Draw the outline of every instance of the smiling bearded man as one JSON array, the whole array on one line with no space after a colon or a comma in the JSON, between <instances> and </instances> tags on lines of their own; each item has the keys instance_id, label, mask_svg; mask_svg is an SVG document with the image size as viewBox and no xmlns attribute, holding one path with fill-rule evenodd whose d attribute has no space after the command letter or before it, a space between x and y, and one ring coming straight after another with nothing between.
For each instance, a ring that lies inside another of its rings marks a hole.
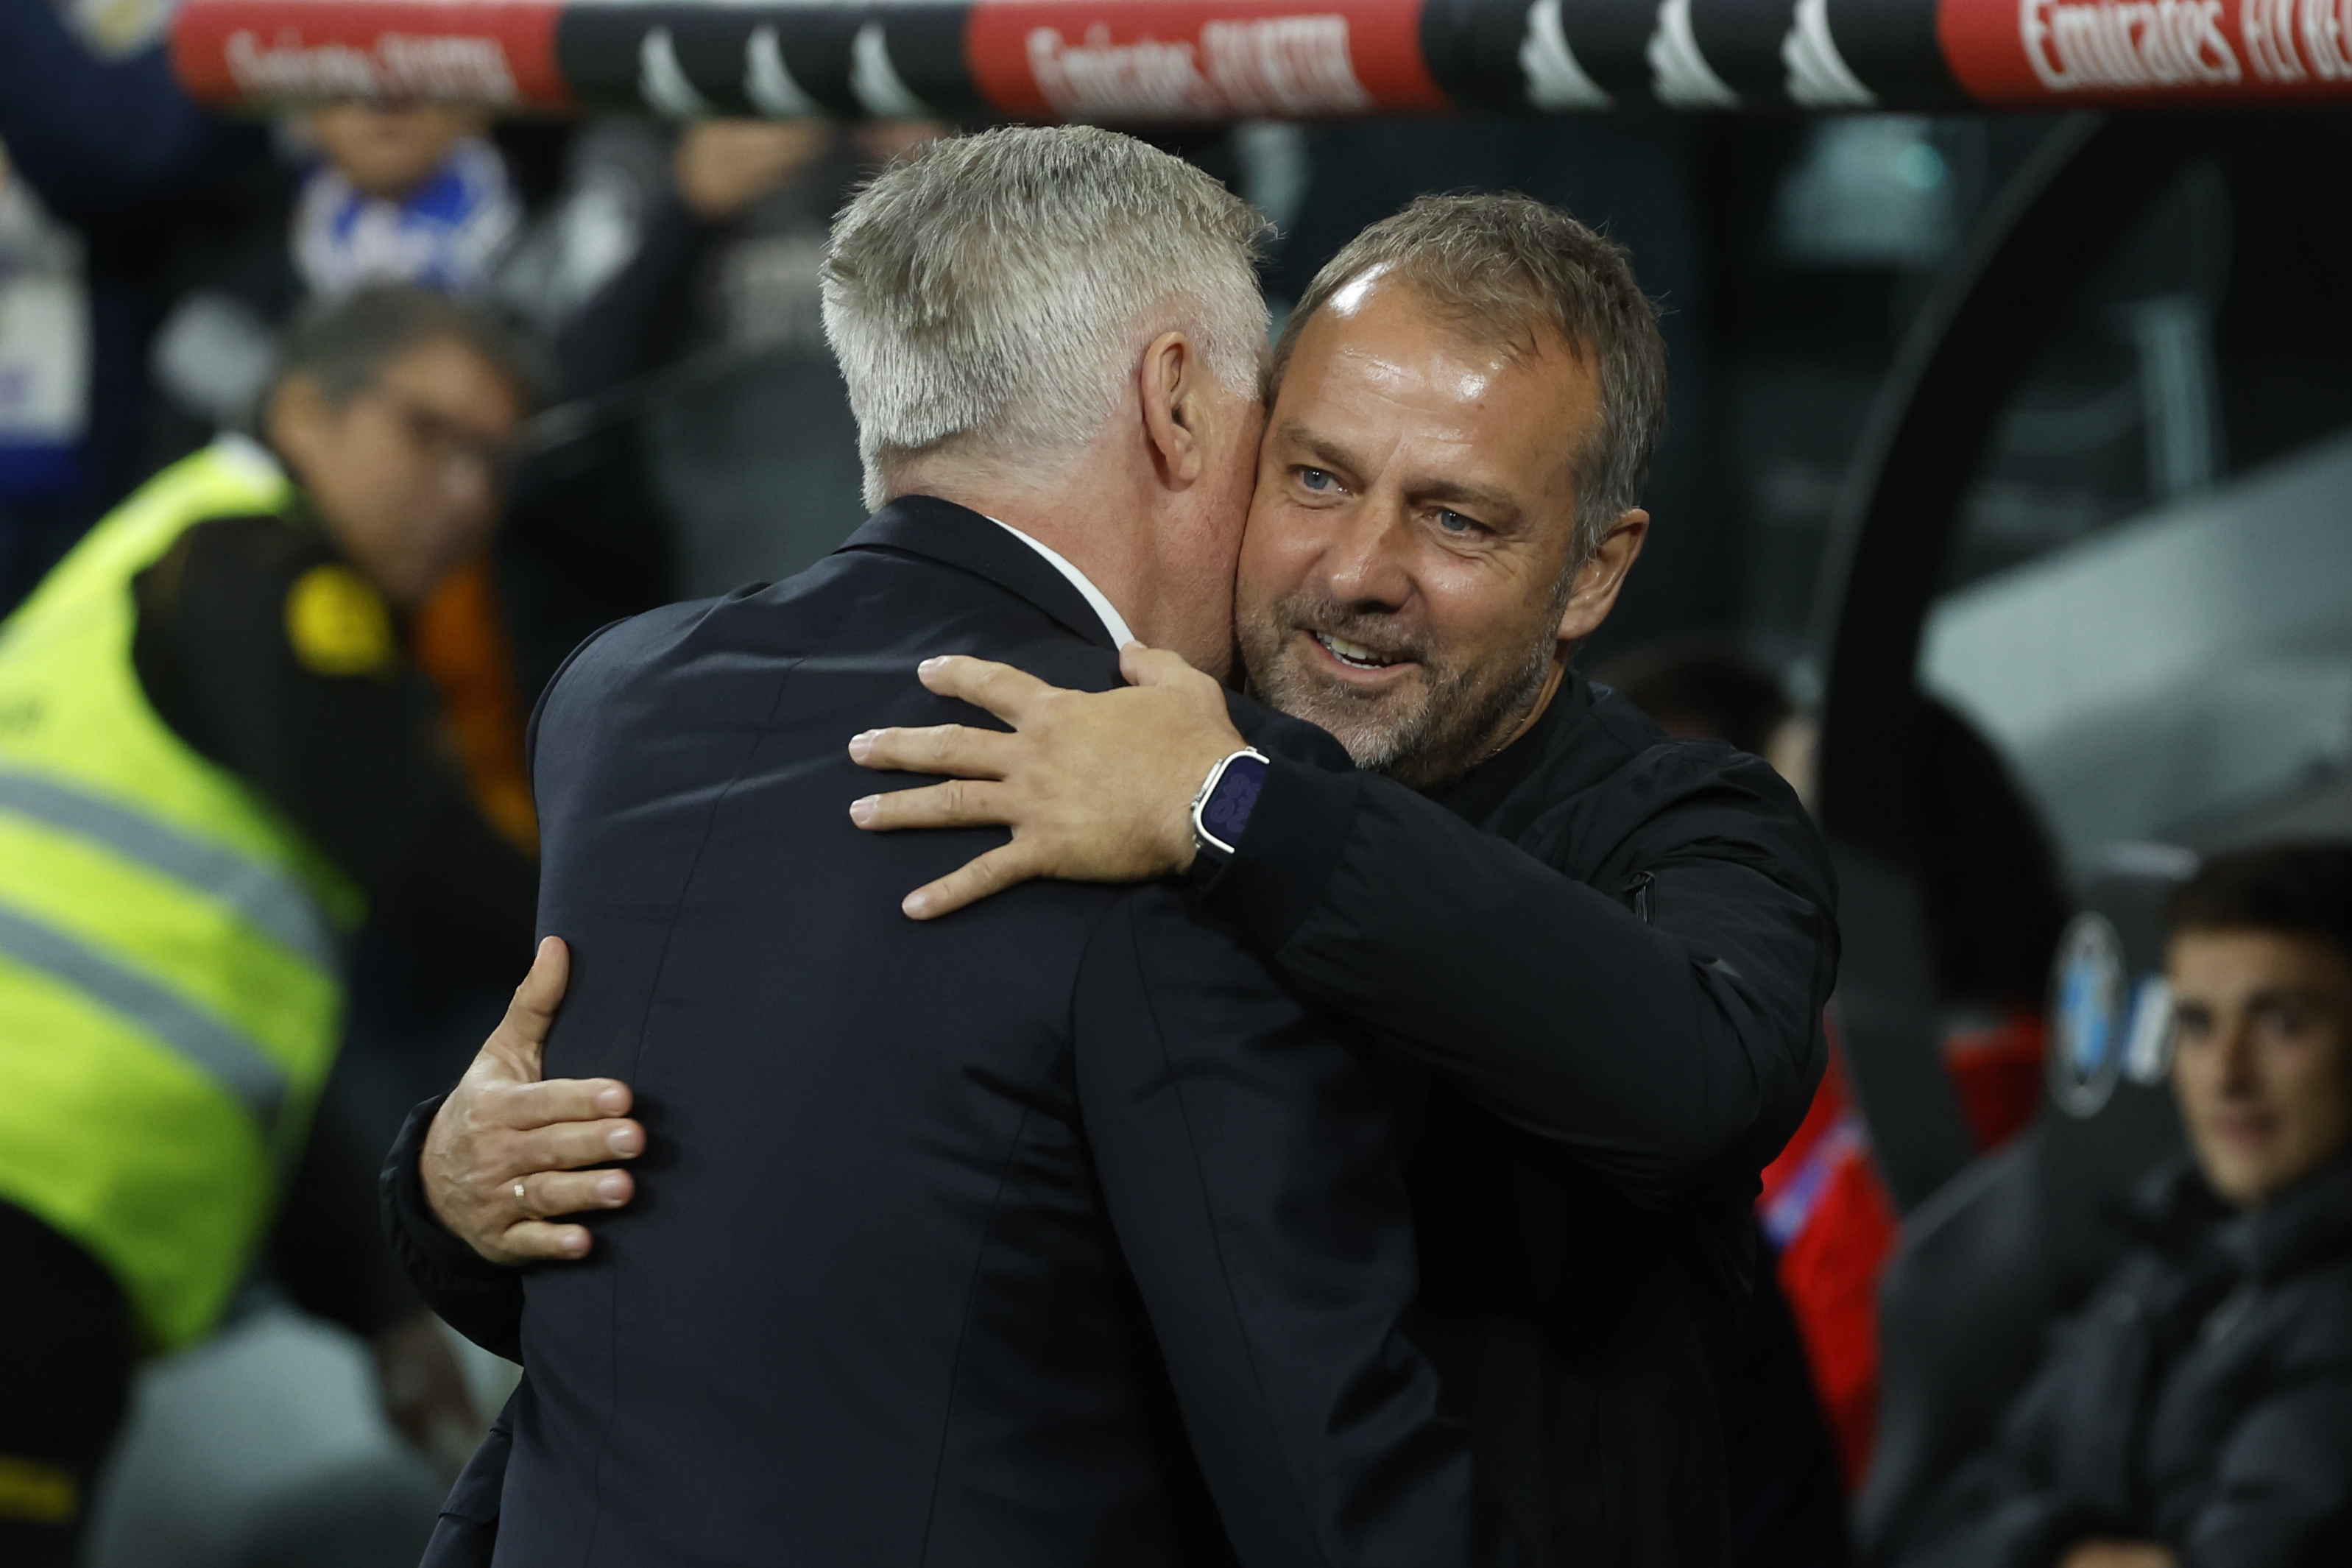
<instances>
[{"instance_id":1,"label":"smiling bearded man","mask_svg":"<svg viewBox=\"0 0 2352 1568\"><path fill-rule=\"evenodd\" d=\"M1125 690L1060 691L1010 666L955 656L923 664L924 686L983 706L1015 727L868 731L850 744L865 765L961 776L850 805L866 829L1007 824L1013 839L908 897L908 912L930 920L1031 877L1121 881L1180 875L1197 911L1240 925L1288 985L1364 1028L1378 1045L1405 1149L1423 1273L1417 1331L1524 1537L1548 1563L1707 1565L1728 1552L1717 1385L1750 1278L1756 1178L1801 1119L1826 1058L1818 1024L1835 969L1833 893L1825 851L1790 792L1766 764L1715 742L1675 740L1570 667L1571 653L1607 616L1649 525L1637 500L1664 414L1664 349L1623 251L1559 212L1517 197L1431 197L1369 230L1326 267L1286 325L1237 581L1239 637L1255 691L1344 742L1353 770L1307 725L1230 717L1226 692L1171 653L1127 646ZM590 1231L549 1217L627 1205L631 1175L587 1169L646 1146L614 1080L530 1082L559 971L539 969L467 1082L394 1154L395 1222L420 1259L450 1230L505 1263L585 1255ZM420 1268L427 1296L480 1322L484 1301L515 1300L514 1275L475 1264Z\"/></svg>"}]
</instances>

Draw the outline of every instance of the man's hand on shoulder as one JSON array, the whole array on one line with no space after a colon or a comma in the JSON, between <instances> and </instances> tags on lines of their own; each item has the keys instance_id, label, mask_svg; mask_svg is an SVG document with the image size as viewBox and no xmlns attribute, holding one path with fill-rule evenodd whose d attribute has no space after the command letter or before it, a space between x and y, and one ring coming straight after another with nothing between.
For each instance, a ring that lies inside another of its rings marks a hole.
<instances>
[{"instance_id":1,"label":"man's hand on shoulder","mask_svg":"<svg viewBox=\"0 0 2352 1568\"><path fill-rule=\"evenodd\" d=\"M436 1219L484 1258L504 1265L583 1258L592 1243L584 1225L550 1223L559 1215L621 1207L634 1195L633 1177L625 1171L585 1169L637 1155L645 1147L645 1130L625 1116L632 1100L628 1087L613 1079L541 1079L541 1050L568 983L568 950L560 938L546 938L499 1026L436 1113L421 1152L423 1191Z\"/></svg>"},{"instance_id":2,"label":"man's hand on shoulder","mask_svg":"<svg viewBox=\"0 0 2352 1568\"><path fill-rule=\"evenodd\" d=\"M851 758L868 768L946 774L948 783L860 798L850 806L853 822L868 831L990 826L1012 827L1014 841L909 894L901 907L915 919L932 919L1037 877L1101 882L1138 882L1182 872L1194 858L1190 805L1214 763L1246 745L1228 715L1223 687L1173 653L1129 643L1120 653L1129 687L1099 693L1058 689L1009 666L957 655L926 661L918 673L929 690L983 708L1015 727L1011 733L956 725L867 731L850 741Z\"/></svg>"}]
</instances>

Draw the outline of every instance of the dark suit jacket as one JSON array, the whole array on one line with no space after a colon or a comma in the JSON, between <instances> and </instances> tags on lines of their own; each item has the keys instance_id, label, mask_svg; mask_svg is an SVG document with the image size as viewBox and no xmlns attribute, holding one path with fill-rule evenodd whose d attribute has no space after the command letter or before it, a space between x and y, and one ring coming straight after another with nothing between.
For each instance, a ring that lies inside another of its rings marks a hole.
<instances>
[{"instance_id":1,"label":"dark suit jacket","mask_svg":"<svg viewBox=\"0 0 2352 1568\"><path fill-rule=\"evenodd\" d=\"M1407 1201L1380 1094L1349 1044L1285 990L1232 929L1174 889L1034 884L932 925L906 921L898 900L992 842L982 832L873 837L849 824L846 805L875 785L844 751L858 729L971 719L909 679L920 658L957 650L1008 660L1061 685L1103 689L1120 679L1108 638L1079 595L1034 552L976 513L919 497L877 514L840 553L788 583L625 621L573 655L535 722L534 770L545 847L541 925L572 944L572 984L546 1057L550 1074L626 1079L651 1138L640 1201L602 1219L587 1262L530 1274L497 1552L499 1563L1153 1564L1188 1556L1185 1434L1237 1554L1246 1563L1437 1564L1490 1560L1504 1549L1477 1498L1465 1436L1436 1415L1436 1378L1399 1327L1417 1289Z\"/></svg>"},{"instance_id":2,"label":"dark suit jacket","mask_svg":"<svg viewBox=\"0 0 2352 1568\"><path fill-rule=\"evenodd\" d=\"M1671 740L1623 700L1573 675L1523 738L1433 799L1349 767L1316 731L1234 700L1235 721L1276 760L1239 851L1222 870L1202 866L1186 887L1195 907L1246 930L1286 985L1360 1025L1383 1047L1420 1230L1424 1291L1415 1334L1444 1373L1445 1403L1472 1421L1482 1465L1541 1562L1624 1568L1717 1564L1728 1552L1717 1384L1746 1297L1756 1177L1801 1117L1826 1060L1819 1020L1835 970L1834 890L1824 848L1790 790L1763 763L1715 742ZM415 1158L431 1104L394 1150L385 1184L394 1234L427 1300L483 1344L512 1347L520 1295L514 1272L486 1264L433 1223L415 1187ZM451 1531L498 1495L488 1453L452 1503Z\"/></svg>"}]
</instances>

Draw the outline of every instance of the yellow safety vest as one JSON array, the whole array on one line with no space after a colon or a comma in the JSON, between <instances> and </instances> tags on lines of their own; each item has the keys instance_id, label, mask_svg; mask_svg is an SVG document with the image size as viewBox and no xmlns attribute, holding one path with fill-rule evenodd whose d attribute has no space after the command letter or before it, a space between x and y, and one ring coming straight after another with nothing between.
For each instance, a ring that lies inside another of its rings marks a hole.
<instances>
[{"instance_id":1,"label":"yellow safety vest","mask_svg":"<svg viewBox=\"0 0 2352 1568\"><path fill-rule=\"evenodd\" d=\"M100 523L0 627L0 1195L84 1246L118 1278L156 1346L175 1347L205 1333L229 1301L276 1207L280 1172L299 1148L339 1041L342 1002L338 935L361 915L358 891L247 784L185 745L152 710L132 667L133 578L205 519L282 510L292 494L284 474L258 446L230 438L165 469Z\"/></svg>"}]
</instances>

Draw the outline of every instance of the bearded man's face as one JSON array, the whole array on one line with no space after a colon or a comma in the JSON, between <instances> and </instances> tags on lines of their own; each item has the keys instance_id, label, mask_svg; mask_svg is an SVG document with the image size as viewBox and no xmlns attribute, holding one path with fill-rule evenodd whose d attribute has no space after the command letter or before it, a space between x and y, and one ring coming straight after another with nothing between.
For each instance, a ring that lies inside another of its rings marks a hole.
<instances>
[{"instance_id":1,"label":"bearded man's face","mask_svg":"<svg viewBox=\"0 0 2352 1568\"><path fill-rule=\"evenodd\" d=\"M1599 387L1591 365L1556 336L1514 346L1485 345L1461 332L1411 287L1374 274L1341 290L1301 331L1269 418L1238 576L1236 631L1253 689L1276 707L1333 732L1359 763L1424 790L1459 776L1512 738L1538 703L1561 659L1559 637L1577 558L1575 461L1599 424Z\"/></svg>"}]
</instances>

